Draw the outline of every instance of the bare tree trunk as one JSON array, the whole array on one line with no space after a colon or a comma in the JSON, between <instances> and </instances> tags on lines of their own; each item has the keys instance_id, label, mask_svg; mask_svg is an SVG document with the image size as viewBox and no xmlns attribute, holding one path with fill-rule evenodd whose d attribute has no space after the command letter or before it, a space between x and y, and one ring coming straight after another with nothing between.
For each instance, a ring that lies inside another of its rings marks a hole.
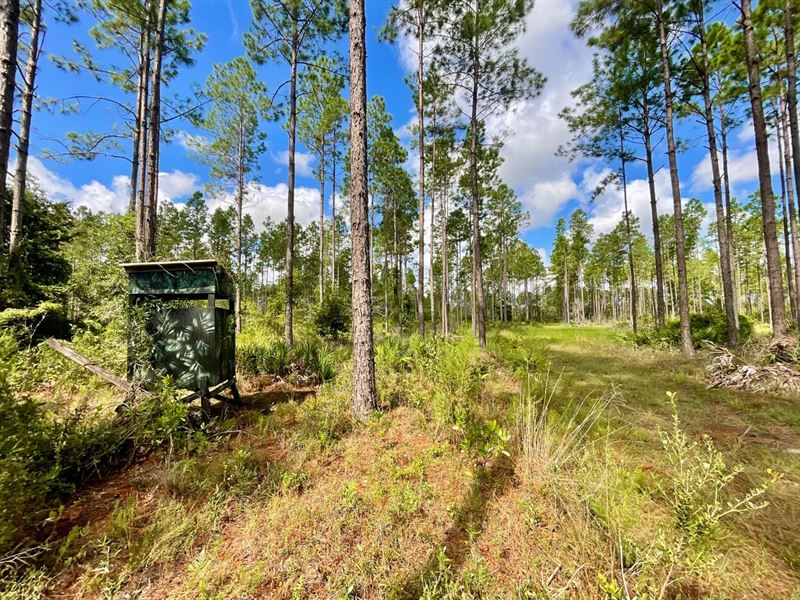
<instances>
[{"instance_id":1,"label":"bare tree trunk","mask_svg":"<svg viewBox=\"0 0 800 600\"><path fill-rule=\"evenodd\" d=\"M242 234L243 222L245 155L244 122L245 116L240 110L239 119L239 130L237 154L236 218L237 264L235 283L235 328L237 333L242 331L242 323L241 319L242 311L242 293L241 289L243 281L242 264Z\"/></svg>"},{"instance_id":2,"label":"bare tree trunk","mask_svg":"<svg viewBox=\"0 0 800 600\"><path fill-rule=\"evenodd\" d=\"M434 229L435 215L435 186L430 195L431 212L430 221L430 263L429 274L430 296L431 320L431 330L432 334L436 335L436 313L434 269L433 267L435 251ZM432 148L432 171L435 170L436 150L436 142L434 137ZM434 131L435 129L435 119L434 121Z\"/></svg>"},{"instance_id":3,"label":"bare tree trunk","mask_svg":"<svg viewBox=\"0 0 800 600\"><path fill-rule=\"evenodd\" d=\"M388 249L388 244L384 244L383 276L384 298L384 331L388 332L389 316L389 305L388 290L389 280Z\"/></svg>"},{"instance_id":4,"label":"bare tree trunk","mask_svg":"<svg viewBox=\"0 0 800 600\"><path fill-rule=\"evenodd\" d=\"M336 148L337 134L337 130L334 130L332 141L332 221L331 232L332 238L331 249L332 253L331 272L331 282L334 290L338 290L337 286L336 269L336 237L337 233L336 216L336 193L337 189L336 170L337 152Z\"/></svg>"},{"instance_id":5,"label":"bare tree trunk","mask_svg":"<svg viewBox=\"0 0 800 600\"><path fill-rule=\"evenodd\" d=\"M136 110L132 141L132 150L130 188L130 195L128 211L132 213L136 211L137 194L139 181L140 159L139 147L143 129L146 129L146 110L147 100L145 92L148 65L146 59L149 58L149 51L145 46L145 40L148 33L148 28L143 26L139 39L137 78L136 99Z\"/></svg>"},{"instance_id":6,"label":"bare tree trunk","mask_svg":"<svg viewBox=\"0 0 800 600\"><path fill-rule=\"evenodd\" d=\"M324 214L325 190L325 147L323 138L320 150L320 205L319 228L319 288L319 301L320 305L323 303L325 282L324 277Z\"/></svg>"},{"instance_id":7,"label":"bare tree trunk","mask_svg":"<svg viewBox=\"0 0 800 600\"><path fill-rule=\"evenodd\" d=\"M630 223L630 212L628 208L627 182L625 153L623 133L620 127L619 135L621 168L624 206L624 215L625 219L629 270L630 298L630 314L633 333L637 333L637 302L638 304L634 261L632 243L632 233ZM619 109L620 123L622 114Z\"/></svg>"},{"instance_id":8,"label":"bare tree trunk","mask_svg":"<svg viewBox=\"0 0 800 600\"><path fill-rule=\"evenodd\" d=\"M294 341L293 332L294 276L294 236L295 224L294 211L295 179L295 153L296 143L297 93L296 85L297 81L298 41L297 23L298 19L297 8L293 8L293 16L295 25L291 45L290 105L289 122L288 175L287 206L287 236L286 259L284 340L288 346L293 346Z\"/></svg>"},{"instance_id":9,"label":"bare tree trunk","mask_svg":"<svg viewBox=\"0 0 800 600\"><path fill-rule=\"evenodd\" d=\"M562 310L564 319L566 323L570 324L570 314L569 291L569 285L567 265L567 261L565 256L563 268L564 270L563 281Z\"/></svg>"},{"instance_id":10,"label":"bare tree trunk","mask_svg":"<svg viewBox=\"0 0 800 600\"><path fill-rule=\"evenodd\" d=\"M794 257L794 268L787 271L787 277L790 281L794 279L795 310L794 315L796 322L800 324L800 266L798 262L800 258L800 239L798 231L797 215L794 200L794 183L792 173L792 156L790 136L787 125L787 114L786 106L781 102L779 120L779 128L783 130L783 164L785 168L786 190L791 238L792 253Z\"/></svg>"},{"instance_id":11,"label":"bare tree trunk","mask_svg":"<svg viewBox=\"0 0 800 600\"><path fill-rule=\"evenodd\" d=\"M787 81L786 110L781 110L781 118L785 134L784 152L787 157L791 154L794 171L794 186L800 197L800 127L797 114L797 67L793 21L793 5L791 0L786 0L784 6L784 31L787 65ZM800 263L800 239L798 235L798 228L790 166L788 160L786 163L789 211L794 259L795 292L797 296L796 319L800 325ZM788 130L786 133L786 111L789 117Z\"/></svg>"},{"instance_id":12,"label":"bare tree trunk","mask_svg":"<svg viewBox=\"0 0 800 600\"><path fill-rule=\"evenodd\" d=\"M150 92L149 88L150 76L150 32L151 28L149 22L150 15L149 2L145 2L148 21L144 28L140 57L143 62L142 78L139 83L139 89L137 93L141 99L138 116L139 126L137 145L134 149L134 154L137 165L136 197L134 206L135 220L135 250L137 260L144 260L145 203L147 183L147 153L149 133L148 110Z\"/></svg>"},{"instance_id":13,"label":"bare tree trunk","mask_svg":"<svg viewBox=\"0 0 800 600\"><path fill-rule=\"evenodd\" d=\"M730 264L730 271L734 282L737 278L737 266L735 258L735 241L733 228L730 181L728 163L727 122L727 117L725 112L724 103L720 103L720 133L722 156L722 170L725 200L725 217L726 231L728 239ZM739 313L741 309L741 303L738 286L734 284L733 288L736 324L738 332L739 324Z\"/></svg>"},{"instance_id":14,"label":"bare tree trunk","mask_svg":"<svg viewBox=\"0 0 800 600\"><path fill-rule=\"evenodd\" d=\"M424 36L425 22L422 8L419 4L417 8L418 26L418 71L417 75L418 85L418 129L419 157L419 192L418 225L418 267L417 290L417 307L418 329L419 335L424 336L425 332L424 298L424 257L425 245L424 240L425 218L425 147L423 83L424 79Z\"/></svg>"},{"instance_id":15,"label":"bare tree trunk","mask_svg":"<svg viewBox=\"0 0 800 600\"><path fill-rule=\"evenodd\" d=\"M6 237L6 184L13 123L13 109L17 63L18 25L20 13L19 0L4 0L0 5L0 273L4 267L4 252Z\"/></svg>"},{"instance_id":16,"label":"bare tree trunk","mask_svg":"<svg viewBox=\"0 0 800 600\"><path fill-rule=\"evenodd\" d=\"M791 158L789 150L790 143L788 130L785 126L785 120L784 116L785 110L781 96L778 96L777 101L778 106L775 114L776 118L776 125L775 129L778 148L778 154L779 174L781 186L782 224L784 243L784 258L787 276L787 286L790 304L790 320L797 322L798 308L798 291L795 285L797 272L792 261L794 239L791 235L790 220L796 231L795 211L793 204L794 191L791 170Z\"/></svg>"},{"instance_id":17,"label":"bare tree trunk","mask_svg":"<svg viewBox=\"0 0 800 600\"><path fill-rule=\"evenodd\" d=\"M647 174L650 199L655 265L656 293L656 322L658 327L664 327L666 312L664 294L663 261L661 245L660 230L658 219L657 199L655 187L651 137L648 125L646 123L644 137ZM645 115L648 108L645 105Z\"/></svg>"},{"instance_id":18,"label":"bare tree trunk","mask_svg":"<svg viewBox=\"0 0 800 600\"><path fill-rule=\"evenodd\" d=\"M440 210L441 232L441 261L442 265L441 286L441 329L443 337L449 335L449 268L448 245L448 230L447 226L448 214L448 203L447 192L445 191L442 197L442 201Z\"/></svg>"},{"instance_id":19,"label":"bare tree trunk","mask_svg":"<svg viewBox=\"0 0 800 600\"><path fill-rule=\"evenodd\" d=\"M701 0L696 5L696 14L698 18L698 32L701 49L702 61L702 88L704 104L704 119L706 124L708 144L709 148L716 215L716 220L723 290L724 304L726 313L727 329L727 342L729 346L734 347L738 346L739 336L735 303L733 278L731 268L730 246L725 223L725 213L723 204L722 189L711 96L708 54L706 36L703 4Z\"/></svg>"},{"instance_id":20,"label":"bare tree trunk","mask_svg":"<svg viewBox=\"0 0 800 600\"><path fill-rule=\"evenodd\" d=\"M484 291L480 241L481 237L480 226L477 153L478 121L477 112L478 90L480 73L478 59L479 52L477 35L475 36L473 51L474 55L473 62L471 106L470 131L470 174L471 196L472 240L472 257L474 308L474 321L473 328L481 348L486 348L486 323Z\"/></svg>"},{"instance_id":21,"label":"bare tree trunk","mask_svg":"<svg viewBox=\"0 0 800 600\"><path fill-rule=\"evenodd\" d=\"M761 93L759 57L757 52L751 14L751 0L741 0L742 26L744 32L745 50L748 74L749 90L757 154L764 235L766 252L771 322L774 336L784 335L786 331L786 322L780 256L776 230L774 197L772 190L768 140Z\"/></svg>"},{"instance_id":22,"label":"bare tree trunk","mask_svg":"<svg viewBox=\"0 0 800 600\"><path fill-rule=\"evenodd\" d=\"M375 376L370 267L369 228L367 174L366 65L364 0L349 0L350 55L350 80L351 200L352 271L353 373L353 412L362 418L378 408Z\"/></svg>"},{"instance_id":23,"label":"bare tree trunk","mask_svg":"<svg viewBox=\"0 0 800 600\"><path fill-rule=\"evenodd\" d=\"M156 241L159 163L161 103L160 96L161 73L163 53L167 6L168 0L160 0L154 41L149 119L149 134L147 160L147 186L144 209L143 250L142 260L152 260L156 254Z\"/></svg>"},{"instance_id":24,"label":"bare tree trunk","mask_svg":"<svg viewBox=\"0 0 800 600\"><path fill-rule=\"evenodd\" d=\"M37 72L37 65L40 52L39 46L41 23L41 13L42 9L41 0L35 0L33 6L32 20L30 26L30 35L29 52L24 75L21 99L21 114L17 150L17 163L13 185L12 200L11 228L9 248L9 255L13 254L18 247L21 239L24 204L27 178L27 170L32 112L32 103L35 92L35 80Z\"/></svg>"},{"instance_id":25,"label":"bare tree trunk","mask_svg":"<svg viewBox=\"0 0 800 600\"><path fill-rule=\"evenodd\" d=\"M658 24L665 96L667 142L675 224L676 250L676 257L678 276L678 304L680 319L680 329L683 354L692 355L694 351L691 336L689 317L687 276L686 268L685 241L682 212L682 204L675 143L674 137L673 104L670 65L670 56L667 39L667 34L662 11L659 4Z\"/></svg>"}]
</instances>

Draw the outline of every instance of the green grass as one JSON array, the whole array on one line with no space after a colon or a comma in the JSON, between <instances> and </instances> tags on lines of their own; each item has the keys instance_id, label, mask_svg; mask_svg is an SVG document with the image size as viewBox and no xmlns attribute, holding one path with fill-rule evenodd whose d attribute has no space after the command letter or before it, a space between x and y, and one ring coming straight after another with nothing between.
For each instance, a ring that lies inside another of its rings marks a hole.
<instances>
[{"instance_id":1,"label":"green grass","mask_svg":"<svg viewBox=\"0 0 800 600\"><path fill-rule=\"evenodd\" d=\"M623 341L621 330L607 327L550 325L542 327L516 327L514 332L529 343L544 344L550 361L551 378L560 377L560 401L614 390L616 397L610 409L615 439L620 442L628 460L650 469L663 467L656 429L670 427L671 407L665 392L676 392L680 414L685 428L693 435L709 434L731 464L742 464L745 474L734 482L738 490L762 480L768 467L785 473L785 478L768 494L770 505L753 521L740 521L733 538L753 540L790 569L800 570L800 513L797 508L797 498L800 491L800 458L787 450L800 448L800 414L797 397L759 394L723 389L707 389L704 369L709 357L703 353L689 359L677 352L632 347Z\"/></svg>"},{"instance_id":2,"label":"green grass","mask_svg":"<svg viewBox=\"0 0 800 600\"><path fill-rule=\"evenodd\" d=\"M800 418L793 398L705 389L704 356L688 359L675 352L633 347L615 327L517 326L491 330L489 354L481 352L468 334L447 339L382 337L378 351L378 379L382 411L363 423L350 414L351 368L345 359L337 377L300 402L287 397L265 407L256 404L209 428L204 446L168 458L154 453L146 463L123 470L78 495L59 518L71 526L42 573L33 570L5 586L9 597L37 597L43 587L53 597L140 595L144 597L397 598L587 598L592 599L655 598L669 569L664 550L681 535L663 491L676 481L658 431L671 429L672 408L665 392L677 392L681 421L692 442L709 432L730 467L741 463L745 469L721 495L721 503L763 483L768 466L786 474L768 493L769 507L726 521L707 550L718 559L702 570L681 574L665 598L800 598L798 572L798 457L785 449L800 447ZM618 588L625 583L634 592L626 597Z\"/></svg>"}]
</instances>

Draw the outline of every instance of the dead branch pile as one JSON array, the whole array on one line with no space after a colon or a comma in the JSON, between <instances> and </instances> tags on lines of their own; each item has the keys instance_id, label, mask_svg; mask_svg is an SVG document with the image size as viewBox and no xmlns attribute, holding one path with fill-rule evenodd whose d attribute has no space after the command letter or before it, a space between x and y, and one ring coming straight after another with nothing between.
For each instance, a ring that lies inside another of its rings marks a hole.
<instances>
[{"instance_id":1,"label":"dead branch pile","mask_svg":"<svg viewBox=\"0 0 800 600\"><path fill-rule=\"evenodd\" d=\"M779 361L772 364L752 364L733 354L726 348L715 346L714 350L716 355L707 368L709 375L709 388L728 388L758 392L782 391L800 393L800 373L791 363ZM770 348L773 357L790 355L783 346L772 348L776 345L771 343Z\"/></svg>"}]
</instances>

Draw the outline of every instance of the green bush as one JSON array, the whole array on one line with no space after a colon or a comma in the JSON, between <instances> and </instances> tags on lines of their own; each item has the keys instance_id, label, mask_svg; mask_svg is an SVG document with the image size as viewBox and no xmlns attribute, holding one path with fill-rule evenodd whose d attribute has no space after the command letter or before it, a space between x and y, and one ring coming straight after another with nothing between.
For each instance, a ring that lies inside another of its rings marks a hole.
<instances>
[{"instance_id":1,"label":"green bush","mask_svg":"<svg viewBox=\"0 0 800 600\"><path fill-rule=\"evenodd\" d=\"M0 555L22 541L27 531L41 521L64 496L72 492L78 484L94 477L132 452L167 447L171 452L191 449L202 441L203 434L193 431L189 426L186 406L177 400L174 390L167 384L161 393L148 396L116 415L97 408L82 407L65 413L59 413L27 396L15 397L8 383L10 356L16 349L6 336L0 336L0 452Z\"/></svg>"},{"instance_id":2,"label":"green bush","mask_svg":"<svg viewBox=\"0 0 800 600\"><path fill-rule=\"evenodd\" d=\"M291 348L279 340L269 344L261 344L257 342L239 343L237 350L237 363L239 372L248 376L268 375L290 378L299 383L323 383L334 378L336 374L336 364L330 349L314 340L306 340Z\"/></svg>"},{"instance_id":3,"label":"green bush","mask_svg":"<svg viewBox=\"0 0 800 600\"><path fill-rule=\"evenodd\" d=\"M700 348L705 341L724 346L727 342L727 321L725 313L716 307L701 314L690 314L690 324L693 347ZM680 329L680 320L674 319L667 322L663 328L641 328L637 334L632 334L628 337L637 345L643 345L656 346L660 345L675 346L680 346L681 342ZM753 321L745 315L739 315L739 337L740 343L747 341L753 334Z\"/></svg>"},{"instance_id":4,"label":"green bush","mask_svg":"<svg viewBox=\"0 0 800 600\"><path fill-rule=\"evenodd\" d=\"M28 345L34 342L48 337L67 338L70 334L70 327L63 306L57 303L46 301L34 307L20 308L8 308L0 312L0 328L6 328L15 332L21 342Z\"/></svg>"},{"instance_id":5,"label":"green bush","mask_svg":"<svg viewBox=\"0 0 800 600\"><path fill-rule=\"evenodd\" d=\"M351 310L344 298L340 294L334 293L330 293L325 295L321 304L314 313L314 322L316 330L320 335L328 337L336 338L340 335L349 331Z\"/></svg>"}]
</instances>

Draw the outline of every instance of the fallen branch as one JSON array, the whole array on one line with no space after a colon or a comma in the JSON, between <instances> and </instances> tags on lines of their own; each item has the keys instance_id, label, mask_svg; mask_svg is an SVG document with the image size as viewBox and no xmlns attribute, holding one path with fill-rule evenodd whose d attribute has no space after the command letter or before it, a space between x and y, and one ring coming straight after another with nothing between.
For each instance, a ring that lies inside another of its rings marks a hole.
<instances>
[{"instance_id":1,"label":"fallen branch","mask_svg":"<svg viewBox=\"0 0 800 600\"><path fill-rule=\"evenodd\" d=\"M48 338L45 342L46 345L96 375L115 386L127 392L131 392L134 386L127 380L109 371L97 364L84 357L74 350L64 345L52 338Z\"/></svg>"}]
</instances>

